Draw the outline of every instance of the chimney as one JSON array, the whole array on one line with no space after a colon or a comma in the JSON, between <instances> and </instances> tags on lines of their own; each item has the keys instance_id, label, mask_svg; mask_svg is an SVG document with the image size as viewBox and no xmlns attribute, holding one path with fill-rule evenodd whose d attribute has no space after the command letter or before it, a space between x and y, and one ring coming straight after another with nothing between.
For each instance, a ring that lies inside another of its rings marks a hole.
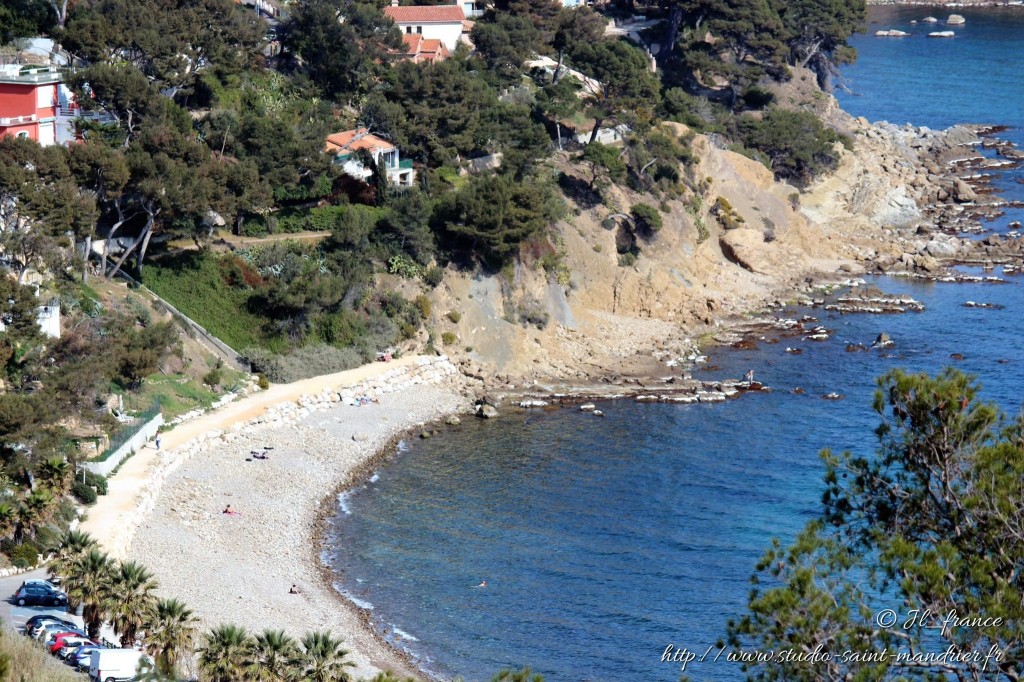
<instances>
[{"instance_id":1,"label":"chimney","mask_svg":"<svg viewBox=\"0 0 1024 682\"><path fill-rule=\"evenodd\" d=\"M392 7L396 7L399 6L399 0L391 0L391 5Z\"/></svg>"}]
</instances>

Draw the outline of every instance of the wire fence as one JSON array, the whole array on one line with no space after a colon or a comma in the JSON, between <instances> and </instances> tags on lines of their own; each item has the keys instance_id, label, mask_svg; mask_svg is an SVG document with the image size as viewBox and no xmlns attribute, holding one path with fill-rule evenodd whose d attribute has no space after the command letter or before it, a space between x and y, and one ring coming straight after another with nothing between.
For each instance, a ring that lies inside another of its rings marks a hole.
<instances>
[{"instance_id":1,"label":"wire fence","mask_svg":"<svg viewBox=\"0 0 1024 682\"><path fill-rule=\"evenodd\" d=\"M115 452L131 439L141 430L155 417L161 412L161 404L159 400L155 400L151 406L144 411L136 415L135 421L131 424L126 426L119 431L111 438L109 446L100 457L91 461L98 462L102 462L106 460Z\"/></svg>"}]
</instances>

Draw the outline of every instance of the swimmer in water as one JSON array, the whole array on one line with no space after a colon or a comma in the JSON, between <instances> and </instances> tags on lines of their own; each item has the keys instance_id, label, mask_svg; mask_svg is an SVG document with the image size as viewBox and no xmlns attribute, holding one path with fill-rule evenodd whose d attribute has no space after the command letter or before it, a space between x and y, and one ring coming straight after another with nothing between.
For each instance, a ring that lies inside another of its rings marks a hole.
<instances>
[{"instance_id":1,"label":"swimmer in water","mask_svg":"<svg viewBox=\"0 0 1024 682\"><path fill-rule=\"evenodd\" d=\"M481 588L486 588L487 586L487 582L485 581L483 581L478 585L474 587Z\"/></svg>"}]
</instances>

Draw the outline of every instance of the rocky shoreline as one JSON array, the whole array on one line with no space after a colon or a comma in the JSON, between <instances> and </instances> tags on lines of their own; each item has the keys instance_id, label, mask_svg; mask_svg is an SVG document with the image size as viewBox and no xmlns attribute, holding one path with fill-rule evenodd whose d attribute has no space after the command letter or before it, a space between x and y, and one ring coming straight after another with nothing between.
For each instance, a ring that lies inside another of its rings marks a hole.
<instances>
[{"instance_id":1,"label":"rocky shoreline","mask_svg":"<svg viewBox=\"0 0 1024 682\"><path fill-rule=\"evenodd\" d=\"M849 245L849 256L830 271L793 273L746 310L721 311L707 325L601 369L551 382L498 372L466 356L450 362L447 357L427 358L412 368L396 368L371 381L309 395L227 429L208 434L162 456L162 465L142 500L125 543L128 555L152 567L167 594L184 598L210 626L227 619L255 630L281 626L295 636L315 626L335 625L354 649L358 675L369 675L386 667L407 676L423 674L398 645L384 639L374 626L371 613L338 594L330 568L321 560L326 520L337 513L337 494L365 481L392 453L396 441L452 414L470 411L472 402L501 411L570 406L600 416L595 400L630 399L640 402L719 402L770 388L739 380L700 382L688 371L702 363L701 345L742 345L770 330L780 337L826 340L831 333L810 316L795 321L773 315L787 299L844 313L910 312L921 308L915 301L863 289L827 303L821 292L861 284L856 275L872 272L949 281L969 277L949 270L958 263L1024 267L1024 236L990 236L983 240L960 239L991 210L999 210L999 200L985 192L991 161L973 151L982 145L995 150L1005 162L1020 162L1013 147L992 137L997 129L960 126L943 132L850 119L843 121L866 148L881 178L865 178L867 190L838 183L851 210L869 205L886 225L868 240ZM218 508L227 500L243 512L229 532ZM180 566L203 566L211 577L198 586L191 575L181 575ZM257 442L271 453L271 462L254 462L245 455ZM302 596L286 594L290 583L301 584Z\"/></svg>"}]
</instances>

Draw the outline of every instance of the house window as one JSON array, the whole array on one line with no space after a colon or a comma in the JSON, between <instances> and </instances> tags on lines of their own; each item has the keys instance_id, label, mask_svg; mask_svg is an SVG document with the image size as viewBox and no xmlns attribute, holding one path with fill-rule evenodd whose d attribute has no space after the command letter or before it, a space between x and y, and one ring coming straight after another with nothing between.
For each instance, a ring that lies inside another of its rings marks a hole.
<instances>
[{"instance_id":1,"label":"house window","mask_svg":"<svg viewBox=\"0 0 1024 682\"><path fill-rule=\"evenodd\" d=\"M422 26L417 26L416 29L416 33L418 34L422 34Z\"/></svg>"},{"instance_id":2,"label":"house window","mask_svg":"<svg viewBox=\"0 0 1024 682\"><path fill-rule=\"evenodd\" d=\"M17 138L24 139L30 138L29 137L29 132L25 131L21 131L17 133Z\"/></svg>"},{"instance_id":3,"label":"house window","mask_svg":"<svg viewBox=\"0 0 1024 682\"><path fill-rule=\"evenodd\" d=\"M412 32L412 27L410 26L406 26L406 34L411 34Z\"/></svg>"}]
</instances>

